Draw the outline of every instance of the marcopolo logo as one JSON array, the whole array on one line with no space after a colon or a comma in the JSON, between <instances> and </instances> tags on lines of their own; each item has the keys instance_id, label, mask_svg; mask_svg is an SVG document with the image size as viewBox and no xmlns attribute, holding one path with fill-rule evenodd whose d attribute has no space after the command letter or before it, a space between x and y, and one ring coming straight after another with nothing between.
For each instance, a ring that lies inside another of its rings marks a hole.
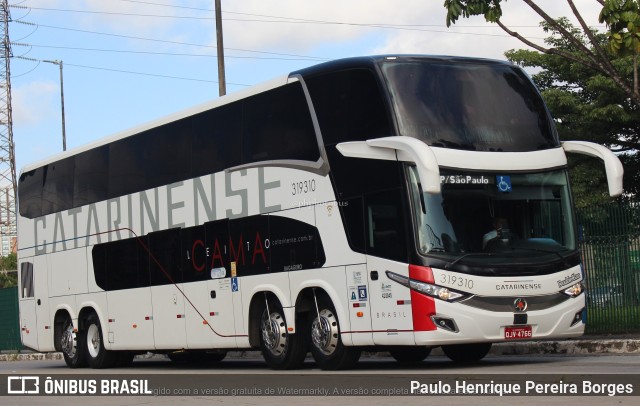
<instances>
[{"instance_id":1,"label":"marcopolo logo","mask_svg":"<svg viewBox=\"0 0 640 406\"><path fill-rule=\"evenodd\" d=\"M40 381L39 377L35 376L11 376L7 378L7 394L40 394Z\"/></svg>"}]
</instances>

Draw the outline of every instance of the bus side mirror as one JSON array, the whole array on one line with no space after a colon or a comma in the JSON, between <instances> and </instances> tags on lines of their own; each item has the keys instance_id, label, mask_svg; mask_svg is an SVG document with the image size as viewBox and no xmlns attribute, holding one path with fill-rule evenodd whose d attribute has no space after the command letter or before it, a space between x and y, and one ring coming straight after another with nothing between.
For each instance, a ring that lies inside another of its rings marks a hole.
<instances>
[{"instance_id":1,"label":"bus side mirror","mask_svg":"<svg viewBox=\"0 0 640 406\"><path fill-rule=\"evenodd\" d=\"M361 141L340 143L336 147L341 154L346 157L385 160L395 160L414 163L417 169L423 191L432 194L437 194L441 191L439 167L435 155L429 146L423 142L417 139L405 136L394 136Z\"/></svg>"},{"instance_id":2,"label":"bus side mirror","mask_svg":"<svg viewBox=\"0 0 640 406\"><path fill-rule=\"evenodd\" d=\"M565 141L561 143L564 150L570 153L576 153L600 158L604 161L608 184L609 194L613 197L620 196L623 191L623 177L624 169L619 159L607 148L601 145L595 143L583 141Z\"/></svg>"}]
</instances>

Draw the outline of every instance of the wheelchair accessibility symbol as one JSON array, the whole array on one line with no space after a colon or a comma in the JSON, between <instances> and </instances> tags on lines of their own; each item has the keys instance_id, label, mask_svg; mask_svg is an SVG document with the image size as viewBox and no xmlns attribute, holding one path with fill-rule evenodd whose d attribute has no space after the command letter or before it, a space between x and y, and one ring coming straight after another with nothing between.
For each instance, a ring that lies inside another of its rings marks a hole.
<instances>
[{"instance_id":1,"label":"wheelchair accessibility symbol","mask_svg":"<svg viewBox=\"0 0 640 406\"><path fill-rule=\"evenodd\" d=\"M231 284L232 292L238 292L239 288L238 279L237 277L232 277L231 280Z\"/></svg>"},{"instance_id":2,"label":"wheelchair accessibility symbol","mask_svg":"<svg viewBox=\"0 0 640 406\"><path fill-rule=\"evenodd\" d=\"M510 176L496 176L496 184L499 192L506 193L508 193L512 191L512 186L510 178Z\"/></svg>"}]
</instances>

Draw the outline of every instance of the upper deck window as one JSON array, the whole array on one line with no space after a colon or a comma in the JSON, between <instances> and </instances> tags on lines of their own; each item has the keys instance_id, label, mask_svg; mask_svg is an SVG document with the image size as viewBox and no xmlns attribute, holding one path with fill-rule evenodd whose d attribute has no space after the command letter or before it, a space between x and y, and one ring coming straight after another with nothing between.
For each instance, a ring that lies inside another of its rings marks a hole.
<instances>
[{"instance_id":1,"label":"upper deck window","mask_svg":"<svg viewBox=\"0 0 640 406\"><path fill-rule=\"evenodd\" d=\"M510 152L531 151L558 147L559 143L541 97L529 79L519 68L507 65L487 63L471 63L419 60L386 62L382 64L382 71L387 81L397 117L400 134L421 139L430 146L479 151L501 151Z\"/></svg>"}]
</instances>

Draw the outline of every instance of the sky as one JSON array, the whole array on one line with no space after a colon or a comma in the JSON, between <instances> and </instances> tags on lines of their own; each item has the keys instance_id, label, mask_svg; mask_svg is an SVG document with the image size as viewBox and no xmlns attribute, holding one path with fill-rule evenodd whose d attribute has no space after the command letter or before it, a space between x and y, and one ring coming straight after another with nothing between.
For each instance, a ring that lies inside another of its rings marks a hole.
<instances>
[{"instance_id":1,"label":"sky","mask_svg":"<svg viewBox=\"0 0 640 406\"><path fill-rule=\"evenodd\" d=\"M46 61L62 61L67 150L218 98L214 0L9 0L12 20L9 30L13 53L11 64L13 130L18 168L62 151L60 66ZM444 0L222 0L222 21L228 94L324 61L354 56L385 54L426 54L467 56L504 59L504 51L527 47L481 17L460 20L450 28L446 28ZM539 27L540 18L520 0L509 0L503 6L504 24L542 44L545 35ZM596 0L577 0L576 4L589 24L596 25L600 6ZM539 0L538 4L553 17L570 16L571 12L565 1Z\"/></svg>"}]
</instances>

